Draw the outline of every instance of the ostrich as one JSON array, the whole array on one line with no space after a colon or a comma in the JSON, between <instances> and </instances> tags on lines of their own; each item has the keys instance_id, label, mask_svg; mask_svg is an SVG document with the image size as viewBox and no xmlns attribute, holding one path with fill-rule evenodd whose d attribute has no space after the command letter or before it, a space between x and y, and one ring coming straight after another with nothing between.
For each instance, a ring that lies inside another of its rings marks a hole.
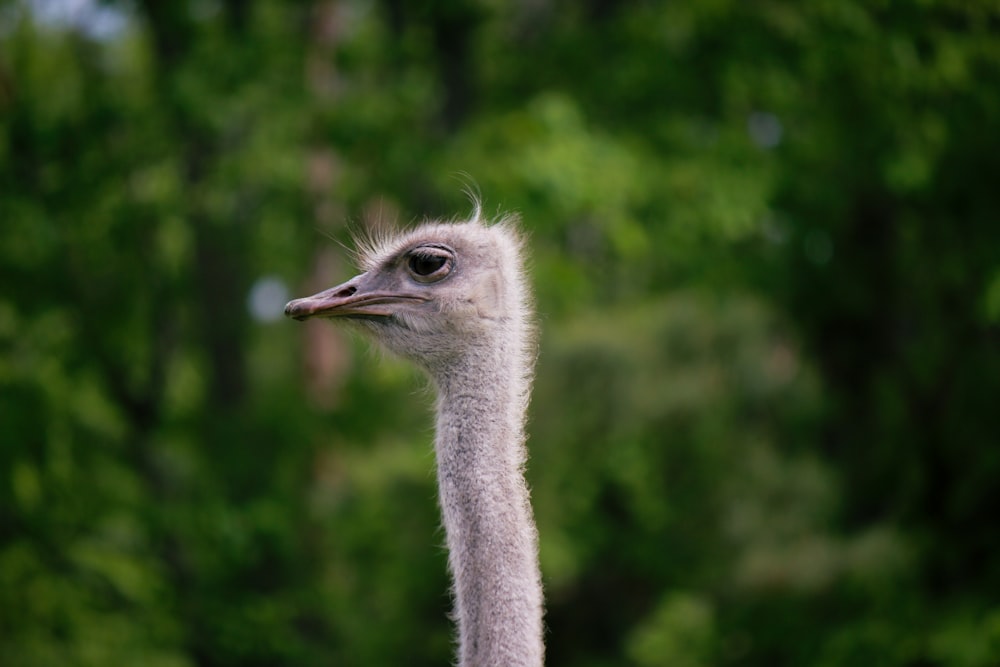
<instances>
[{"instance_id":1,"label":"ostrich","mask_svg":"<svg viewBox=\"0 0 1000 667\"><path fill-rule=\"evenodd\" d=\"M526 458L524 426L534 362L531 304L521 259L522 241L512 217L486 224L478 204L470 221L454 223L429 223L394 237L359 243L358 259L364 272L343 284L286 304L285 315L298 320L320 317L350 320L383 346L423 368L437 389L435 446L440 503L446 534L459 643L460 667L540 667L543 662L543 604L536 531L523 470Z\"/></svg>"}]
</instances>

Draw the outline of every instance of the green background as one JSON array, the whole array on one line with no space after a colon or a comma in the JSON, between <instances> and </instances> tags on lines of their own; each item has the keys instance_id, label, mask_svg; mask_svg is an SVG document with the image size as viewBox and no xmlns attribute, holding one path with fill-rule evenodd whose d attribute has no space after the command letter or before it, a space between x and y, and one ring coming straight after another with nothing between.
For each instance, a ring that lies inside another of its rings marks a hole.
<instances>
[{"instance_id":1,"label":"green background","mask_svg":"<svg viewBox=\"0 0 1000 667\"><path fill-rule=\"evenodd\" d=\"M530 424L530 470L547 595L548 663L554 666L988 666L1000 664L1000 47L1000 10L994 1L483 0L18 2L0 0L0 664L7 666L448 665L453 649L444 548L435 499L430 396L417 372L324 322L300 324L280 318L281 302L348 279L351 229L469 215L468 187L481 193L486 214L516 211L528 235L542 340Z\"/></svg>"}]
</instances>

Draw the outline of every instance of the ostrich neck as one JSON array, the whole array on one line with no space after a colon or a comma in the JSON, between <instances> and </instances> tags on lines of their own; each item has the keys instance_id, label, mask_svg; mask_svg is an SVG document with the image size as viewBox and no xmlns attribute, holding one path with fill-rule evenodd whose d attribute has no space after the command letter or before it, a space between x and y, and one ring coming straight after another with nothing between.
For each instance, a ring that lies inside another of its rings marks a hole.
<instances>
[{"instance_id":1,"label":"ostrich neck","mask_svg":"<svg viewBox=\"0 0 1000 667\"><path fill-rule=\"evenodd\" d=\"M543 660L542 623L542 595L537 555L537 538L523 468L526 457L523 422L529 382L521 372L523 361L508 337L507 343L485 345L469 351L460 361L434 375L439 391L436 448L440 499L449 550L449 562L454 582L455 610L459 634L460 667L541 667Z\"/></svg>"}]
</instances>

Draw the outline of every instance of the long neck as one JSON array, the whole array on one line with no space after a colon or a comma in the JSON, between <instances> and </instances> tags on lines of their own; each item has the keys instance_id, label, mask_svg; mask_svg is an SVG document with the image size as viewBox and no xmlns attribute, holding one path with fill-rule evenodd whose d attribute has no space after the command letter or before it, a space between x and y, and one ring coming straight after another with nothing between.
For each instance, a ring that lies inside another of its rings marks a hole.
<instances>
[{"instance_id":1,"label":"long neck","mask_svg":"<svg viewBox=\"0 0 1000 667\"><path fill-rule=\"evenodd\" d=\"M526 363L518 334L482 345L435 378L439 391L436 446L440 498L447 537L450 567L454 581L455 611L460 635L460 667L540 667L543 662L542 622L543 604L537 553L537 536L523 470L525 462L524 419L529 380L521 367Z\"/></svg>"}]
</instances>

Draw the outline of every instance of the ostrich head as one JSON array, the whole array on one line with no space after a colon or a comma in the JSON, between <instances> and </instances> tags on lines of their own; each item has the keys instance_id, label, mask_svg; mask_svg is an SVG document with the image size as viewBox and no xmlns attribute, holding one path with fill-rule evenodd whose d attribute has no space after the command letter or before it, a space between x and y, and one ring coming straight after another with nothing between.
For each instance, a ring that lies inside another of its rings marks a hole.
<instances>
[{"instance_id":1,"label":"ostrich head","mask_svg":"<svg viewBox=\"0 0 1000 667\"><path fill-rule=\"evenodd\" d=\"M429 224L387 239L359 243L358 260L364 272L342 284L287 304L285 314L298 320L316 317L345 319L356 323L387 348L432 371L465 352L491 344L507 330L519 325L525 309L522 271L519 258L520 241L510 218L486 226L477 217L470 222Z\"/></svg>"}]
</instances>

